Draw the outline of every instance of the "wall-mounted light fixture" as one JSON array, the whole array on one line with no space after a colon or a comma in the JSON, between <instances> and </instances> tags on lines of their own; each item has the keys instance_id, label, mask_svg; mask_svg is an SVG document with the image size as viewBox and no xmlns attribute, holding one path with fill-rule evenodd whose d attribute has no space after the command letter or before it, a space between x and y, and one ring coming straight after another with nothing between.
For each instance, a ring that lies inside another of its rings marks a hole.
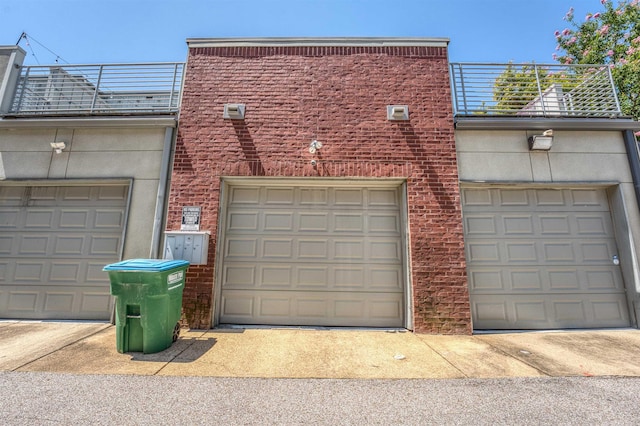
<instances>
[{"instance_id":1,"label":"wall-mounted light fixture","mask_svg":"<svg viewBox=\"0 0 640 426\"><path fill-rule=\"evenodd\" d=\"M66 146L65 142L51 142L50 144L51 148L55 150L56 154L61 154L62 152L66 147Z\"/></svg>"},{"instance_id":2,"label":"wall-mounted light fixture","mask_svg":"<svg viewBox=\"0 0 640 426\"><path fill-rule=\"evenodd\" d=\"M409 112L408 105L387 105L387 119L390 120L396 121L409 120Z\"/></svg>"},{"instance_id":3,"label":"wall-mounted light fixture","mask_svg":"<svg viewBox=\"0 0 640 426\"><path fill-rule=\"evenodd\" d=\"M528 138L529 145L529 149L533 151L548 151L552 147L553 141L553 131L554 130L550 129L546 131L541 135L534 135Z\"/></svg>"},{"instance_id":4,"label":"wall-mounted light fixture","mask_svg":"<svg viewBox=\"0 0 640 426\"><path fill-rule=\"evenodd\" d=\"M322 146L323 146L321 142L316 140L313 140L310 145L309 147L309 151L311 154L315 154L318 150L322 148Z\"/></svg>"},{"instance_id":5,"label":"wall-mounted light fixture","mask_svg":"<svg viewBox=\"0 0 640 426\"><path fill-rule=\"evenodd\" d=\"M243 120L245 116L245 104L224 104L224 108L223 117L225 119L239 120Z\"/></svg>"}]
</instances>

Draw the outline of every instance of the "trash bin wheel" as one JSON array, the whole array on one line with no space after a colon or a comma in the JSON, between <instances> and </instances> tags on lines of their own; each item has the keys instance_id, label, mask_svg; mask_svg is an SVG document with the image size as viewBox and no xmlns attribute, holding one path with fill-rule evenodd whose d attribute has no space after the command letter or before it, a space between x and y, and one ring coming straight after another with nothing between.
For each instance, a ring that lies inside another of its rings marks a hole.
<instances>
[{"instance_id":1,"label":"trash bin wheel","mask_svg":"<svg viewBox=\"0 0 640 426\"><path fill-rule=\"evenodd\" d=\"M181 329L180 323L176 323L176 324L173 331L173 342L175 342L178 340L180 333L180 327Z\"/></svg>"}]
</instances>

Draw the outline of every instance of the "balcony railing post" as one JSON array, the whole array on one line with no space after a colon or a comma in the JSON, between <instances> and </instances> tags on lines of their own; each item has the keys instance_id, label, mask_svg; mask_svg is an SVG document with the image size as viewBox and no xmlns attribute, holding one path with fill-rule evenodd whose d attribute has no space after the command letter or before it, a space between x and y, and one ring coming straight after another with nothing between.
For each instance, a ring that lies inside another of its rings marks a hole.
<instances>
[{"instance_id":1,"label":"balcony railing post","mask_svg":"<svg viewBox=\"0 0 640 426\"><path fill-rule=\"evenodd\" d=\"M16 112L20 111L24 97L24 93L25 93L29 75L31 68L32 67L25 67L26 69L24 75L20 77L22 80L19 98L14 111Z\"/></svg>"},{"instance_id":2,"label":"balcony railing post","mask_svg":"<svg viewBox=\"0 0 640 426\"><path fill-rule=\"evenodd\" d=\"M615 100L616 111L619 115L622 113L621 108L618 97L615 84L612 73L611 68L612 67L607 66L606 68L609 82L611 90L613 94L614 102Z\"/></svg>"},{"instance_id":3,"label":"balcony railing post","mask_svg":"<svg viewBox=\"0 0 640 426\"><path fill-rule=\"evenodd\" d=\"M100 65L99 68L98 76L94 91L94 94L90 108L90 112L93 113L95 109L95 106L98 94L100 89L100 85L103 71L104 65Z\"/></svg>"},{"instance_id":4,"label":"balcony railing post","mask_svg":"<svg viewBox=\"0 0 640 426\"><path fill-rule=\"evenodd\" d=\"M538 73L538 68L537 64L533 63L534 69L534 74L535 74L538 93L538 96L540 100L540 104L542 108L542 113L546 118L547 114L546 113L545 100L543 96L543 93L540 80Z\"/></svg>"},{"instance_id":5,"label":"balcony railing post","mask_svg":"<svg viewBox=\"0 0 640 426\"><path fill-rule=\"evenodd\" d=\"M177 62L174 66L172 84L170 93L169 100L167 107L169 111L171 110L175 88L177 76L178 66Z\"/></svg>"},{"instance_id":6,"label":"balcony railing post","mask_svg":"<svg viewBox=\"0 0 640 426\"><path fill-rule=\"evenodd\" d=\"M459 70L459 75L461 86L462 95L464 108L464 113L467 114L468 112L467 97L465 88L465 84L463 72L462 64L458 64Z\"/></svg>"}]
</instances>

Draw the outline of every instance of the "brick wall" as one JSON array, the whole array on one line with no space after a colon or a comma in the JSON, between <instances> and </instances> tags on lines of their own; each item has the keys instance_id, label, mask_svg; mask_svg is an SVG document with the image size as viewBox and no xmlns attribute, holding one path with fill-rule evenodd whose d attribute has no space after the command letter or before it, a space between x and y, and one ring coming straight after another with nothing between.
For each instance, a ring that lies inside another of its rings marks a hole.
<instances>
[{"instance_id":1,"label":"brick wall","mask_svg":"<svg viewBox=\"0 0 640 426\"><path fill-rule=\"evenodd\" d=\"M446 48L421 46L391 47L324 46L284 47L192 47L189 53L171 187L168 229L179 229L182 205L202 205L201 229L212 231L208 265L190 267L184 297L185 316L190 327L205 328L211 326L211 309L221 176L326 177L401 177L407 179L414 325L416 332L441 333L471 333L470 310L467 288L452 111ZM386 120L386 106L390 104L409 104L410 122L394 122ZM246 103L245 121L222 120L224 103ZM307 149L312 139L319 139L324 145L318 156L318 167L311 166L312 156Z\"/></svg>"}]
</instances>

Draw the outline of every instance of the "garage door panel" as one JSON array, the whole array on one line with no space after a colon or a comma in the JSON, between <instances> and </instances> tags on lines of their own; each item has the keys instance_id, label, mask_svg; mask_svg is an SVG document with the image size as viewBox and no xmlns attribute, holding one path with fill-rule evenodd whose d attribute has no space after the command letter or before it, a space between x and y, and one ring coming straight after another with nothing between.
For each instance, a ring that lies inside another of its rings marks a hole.
<instances>
[{"instance_id":1,"label":"garage door panel","mask_svg":"<svg viewBox=\"0 0 640 426\"><path fill-rule=\"evenodd\" d=\"M264 203L267 205L273 205L290 206L294 204L294 188L265 188L263 192L264 192Z\"/></svg>"},{"instance_id":2,"label":"garage door panel","mask_svg":"<svg viewBox=\"0 0 640 426\"><path fill-rule=\"evenodd\" d=\"M91 235L89 247L90 247L89 256L97 256L117 258L119 253L122 242L121 236L95 235Z\"/></svg>"},{"instance_id":3,"label":"garage door panel","mask_svg":"<svg viewBox=\"0 0 640 426\"><path fill-rule=\"evenodd\" d=\"M261 249L262 257L267 258L277 258L289 260L293 259L293 248L294 242L293 238L281 238L277 239L269 238L262 238L261 241Z\"/></svg>"},{"instance_id":4,"label":"garage door panel","mask_svg":"<svg viewBox=\"0 0 640 426\"><path fill-rule=\"evenodd\" d=\"M37 290L7 290L8 298L8 312L24 312L29 313L36 312L36 308L38 305L38 299L42 296ZM12 317L10 314L8 318Z\"/></svg>"},{"instance_id":5,"label":"garage door panel","mask_svg":"<svg viewBox=\"0 0 640 426\"><path fill-rule=\"evenodd\" d=\"M124 206L128 198L128 193L129 191L127 186L111 185L113 186L101 186L93 189L97 194L97 201L102 201L107 202L112 205L114 201L119 202L119 205Z\"/></svg>"},{"instance_id":6,"label":"garage door panel","mask_svg":"<svg viewBox=\"0 0 640 426\"><path fill-rule=\"evenodd\" d=\"M578 210L582 211L605 212L609 210L607 195L600 189L554 189L516 188L512 189L492 188L466 188L461 198L466 212L484 211L491 210L495 211L528 212L534 209L540 212L550 211L555 212L570 212Z\"/></svg>"},{"instance_id":7,"label":"garage door panel","mask_svg":"<svg viewBox=\"0 0 640 426\"><path fill-rule=\"evenodd\" d=\"M356 297L338 292L306 292L301 294L255 291L251 293L243 292L225 291L221 300L221 314L229 323L244 324L262 324L285 325L291 324L291 319L295 317L296 325L331 326L402 327L402 295L395 298L371 294L366 298Z\"/></svg>"},{"instance_id":8,"label":"garage door panel","mask_svg":"<svg viewBox=\"0 0 640 426\"><path fill-rule=\"evenodd\" d=\"M362 189L347 189L337 188L333 190L334 198L334 205L338 207L343 206L362 206L364 202L364 195Z\"/></svg>"},{"instance_id":9,"label":"garage door panel","mask_svg":"<svg viewBox=\"0 0 640 426\"><path fill-rule=\"evenodd\" d=\"M225 242L225 258L232 260L246 258L256 258L257 252L258 242L256 238L247 238L229 237Z\"/></svg>"},{"instance_id":10,"label":"garage door panel","mask_svg":"<svg viewBox=\"0 0 640 426\"><path fill-rule=\"evenodd\" d=\"M49 246L51 234L31 234L21 234L18 239L17 256L46 256L51 250Z\"/></svg>"},{"instance_id":11,"label":"garage door panel","mask_svg":"<svg viewBox=\"0 0 640 426\"><path fill-rule=\"evenodd\" d=\"M316 206L323 205L328 205L329 199L329 190L325 188L300 188L300 206L307 206L312 205Z\"/></svg>"},{"instance_id":12,"label":"garage door panel","mask_svg":"<svg viewBox=\"0 0 640 426\"><path fill-rule=\"evenodd\" d=\"M582 295L560 294L550 298L546 295L543 297L514 295L497 298L487 295L475 295L472 302L474 324L481 323L485 329L542 329L600 327L627 327L629 323L625 298L618 295L603 294L598 297L586 298Z\"/></svg>"},{"instance_id":13,"label":"garage door panel","mask_svg":"<svg viewBox=\"0 0 640 426\"><path fill-rule=\"evenodd\" d=\"M25 188L22 186L2 186L0 189L0 206L4 207L13 206L20 206L23 204L25 195Z\"/></svg>"},{"instance_id":14,"label":"garage door panel","mask_svg":"<svg viewBox=\"0 0 640 426\"><path fill-rule=\"evenodd\" d=\"M20 224L19 221L21 219L19 215L20 210L17 208L4 208L0 212L0 229L4 230L17 229Z\"/></svg>"},{"instance_id":15,"label":"garage door panel","mask_svg":"<svg viewBox=\"0 0 640 426\"><path fill-rule=\"evenodd\" d=\"M88 237L84 234L73 234L71 235L68 234L64 235L58 235L55 239L53 255L56 256L68 256L85 257L88 253Z\"/></svg>"},{"instance_id":16,"label":"garage door panel","mask_svg":"<svg viewBox=\"0 0 640 426\"><path fill-rule=\"evenodd\" d=\"M257 265L249 263L229 262L223 266L222 281L223 289L249 290L254 289L271 290L294 289L302 292L311 290L318 291L331 291L342 289L355 292L359 291L394 292L403 293L402 267L396 264L358 265L346 265L334 264L318 265L313 263L277 264L271 264L263 262Z\"/></svg>"},{"instance_id":17,"label":"garage door panel","mask_svg":"<svg viewBox=\"0 0 640 426\"><path fill-rule=\"evenodd\" d=\"M129 185L99 185L61 187L49 186L0 187L0 198L7 195L8 199L0 199L0 206L13 203L18 206L0 207L0 217L13 221L10 226L0 227L0 252L4 258L0 283L0 316L11 318L52 319L108 319L111 312L112 298L109 291L109 280L102 270L104 265L119 260L129 191Z\"/></svg>"},{"instance_id":18,"label":"garage door panel","mask_svg":"<svg viewBox=\"0 0 640 426\"><path fill-rule=\"evenodd\" d=\"M526 265L531 264L592 264L611 265L613 256L618 253L614 240L595 239L586 240L574 239L553 239L549 240L533 239L500 239L496 236L496 239L477 239L468 238L466 244L467 261L470 266L516 264Z\"/></svg>"},{"instance_id":19,"label":"garage door panel","mask_svg":"<svg viewBox=\"0 0 640 426\"><path fill-rule=\"evenodd\" d=\"M107 231L119 230L123 228L125 219L125 212L121 209L99 209L95 211L95 224L94 229L97 231Z\"/></svg>"},{"instance_id":20,"label":"garage door panel","mask_svg":"<svg viewBox=\"0 0 640 426\"><path fill-rule=\"evenodd\" d=\"M69 229L73 230L90 228L90 221L91 215L89 211L82 209L60 209L59 229Z\"/></svg>"},{"instance_id":21,"label":"garage door panel","mask_svg":"<svg viewBox=\"0 0 640 426\"><path fill-rule=\"evenodd\" d=\"M71 283L79 281L82 278L81 273L81 266L79 263L71 261L66 262L52 261L49 265L49 271L47 279L48 282L56 282Z\"/></svg>"},{"instance_id":22,"label":"garage door panel","mask_svg":"<svg viewBox=\"0 0 640 426\"><path fill-rule=\"evenodd\" d=\"M516 239L529 238L560 239L569 237L574 238L608 238L613 232L613 225L610 217L605 217L600 213L564 213L560 214L544 213L531 214L499 212L489 214L478 212L472 212L465 215L464 220L466 234L470 236L488 236L507 239L512 238Z\"/></svg>"},{"instance_id":23,"label":"garage door panel","mask_svg":"<svg viewBox=\"0 0 640 426\"><path fill-rule=\"evenodd\" d=\"M271 288L275 289L282 288L290 288L292 284L293 267L289 265L274 265L270 266L261 266L260 275L259 287L264 288Z\"/></svg>"},{"instance_id":24,"label":"garage door panel","mask_svg":"<svg viewBox=\"0 0 640 426\"><path fill-rule=\"evenodd\" d=\"M267 232L272 231L283 232L291 232L294 228L294 212L264 212L264 231ZM244 227L239 229L251 230L258 231L258 212L245 218L242 224ZM231 226L230 229L234 230L239 228Z\"/></svg>"},{"instance_id":25,"label":"garage door panel","mask_svg":"<svg viewBox=\"0 0 640 426\"><path fill-rule=\"evenodd\" d=\"M291 185L257 187L237 185L229 187L224 236L224 256L222 261L220 322L249 324L334 325L391 326L402 322L402 302L404 293L399 188L327 187L323 188Z\"/></svg>"},{"instance_id":26,"label":"garage door panel","mask_svg":"<svg viewBox=\"0 0 640 426\"><path fill-rule=\"evenodd\" d=\"M238 231L245 231L256 232L258 229L258 223L259 213L256 211L233 211L228 214L227 222L229 230L237 232Z\"/></svg>"},{"instance_id":27,"label":"garage door panel","mask_svg":"<svg viewBox=\"0 0 640 426\"><path fill-rule=\"evenodd\" d=\"M24 225L25 230L33 229L46 228L50 228L54 226L54 221L56 218L56 211L52 209L28 209L25 220Z\"/></svg>"},{"instance_id":28,"label":"garage door panel","mask_svg":"<svg viewBox=\"0 0 640 426\"><path fill-rule=\"evenodd\" d=\"M15 264L14 274L11 281L20 282L40 282L44 280L45 276L44 274L46 261L33 261L29 262L23 261L17 261Z\"/></svg>"},{"instance_id":29,"label":"garage door panel","mask_svg":"<svg viewBox=\"0 0 640 426\"><path fill-rule=\"evenodd\" d=\"M462 196L464 213L465 239L474 328L544 328L629 326L624 285L619 268L612 261L613 256L618 254L605 190L596 188L574 189L496 188L464 188Z\"/></svg>"},{"instance_id":30,"label":"garage door panel","mask_svg":"<svg viewBox=\"0 0 640 426\"><path fill-rule=\"evenodd\" d=\"M300 212L298 215L298 220L299 226L298 230L301 232L327 232L329 228L329 213Z\"/></svg>"},{"instance_id":31,"label":"garage door panel","mask_svg":"<svg viewBox=\"0 0 640 426\"><path fill-rule=\"evenodd\" d=\"M74 301L76 297L76 292L61 292L47 291L45 294L43 311L47 314L65 312L70 314L73 310Z\"/></svg>"},{"instance_id":32,"label":"garage door panel","mask_svg":"<svg viewBox=\"0 0 640 426\"><path fill-rule=\"evenodd\" d=\"M256 257L267 259L271 262L303 262L314 260L343 263L392 262L400 262L402 257L402 244L396 238L388 237L354 238L356 237L344 238L339 237L322 239L297 236L286 237L255 236L257 237L233 236L227 236L225 243L225 258L231 261L253 261Z\"/></svg>"}]
</instances>

